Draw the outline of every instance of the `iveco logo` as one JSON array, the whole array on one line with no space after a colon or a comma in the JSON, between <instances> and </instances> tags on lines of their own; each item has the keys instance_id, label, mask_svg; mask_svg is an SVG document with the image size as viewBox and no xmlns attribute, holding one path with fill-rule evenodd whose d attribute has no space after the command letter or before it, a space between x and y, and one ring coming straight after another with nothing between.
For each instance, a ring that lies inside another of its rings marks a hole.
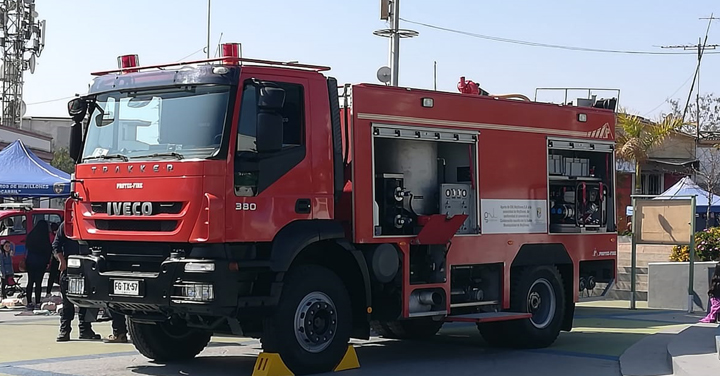
<instances>
[{"instance_id":1,"label":"iveco logo","mask_svg":"<svg viewBox=\"0 0 720 376\"><path fill-rule=\"evenodd\" d=\"M152 202L107 202L107 215L138 216L148 216L152 215Z\"/></svg>"}]
</instances>

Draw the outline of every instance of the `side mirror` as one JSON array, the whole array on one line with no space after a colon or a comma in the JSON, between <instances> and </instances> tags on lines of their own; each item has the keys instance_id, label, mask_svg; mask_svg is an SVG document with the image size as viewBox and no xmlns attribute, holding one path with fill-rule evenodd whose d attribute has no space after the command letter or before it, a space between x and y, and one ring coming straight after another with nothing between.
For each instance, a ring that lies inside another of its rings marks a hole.
<instances>
[{"instance_id":1,"label":"side mirror","mask_svg":"<svg viewBox=\"0 0 720 376\"><path fill-rule=\"evenodd\" d=\"M84 119L87 112L87 108L88 104L85 98L80 97L73 99L68 102L68 113L74 122L79 123Z\"/></svg>"},{"instance_id":2,"label":"side mirror","mask_svg":"<svg viewBox=\"0 0 720 376\"><path fill-rule=\"evenodd\" d=\"M82 97L75 98L68 102L68 113L74 122L75 123L71 126L69 152L71 158L75 161L77 161L80 155L82 146L82 120L84 119L87 112L88 103L86 99Z\"/></svg>"},{"instance_id":3,"label":"side mirror","mask_svg":"<svg viewBox=\"0 0 720 376\"><path fill-rule=\"evenodd\" d=\"M257 112L256 149L258 153L272 153L282 150L283 142L283 117L278 111L283 108L285 97L285 91L281 88L267 84L260 87L257 105Z\"/></svg>"},{"instance_id":4,"label":"side mirror","mask_svg":"<svg viewBox=\"0 0 720 376\"><path fill-rule=\"evenodd\" d=\"M70 133L69 148L69 154L73 161L77 161L80 155L82 146L82 124L79 122L75 122L71 127Z\"/></svg>"},{"instance_id":5,"label":"side mirror","mask_svg":"<svg viewBox=\"0 0 720 376\"><path fill-rule=\"evenodd\" d=\"M258 107L260 110L277 111L282 109L284 105L285 96L285 92L282 88L275 86L270 86L266 84L266 85L260 87L259 94L258 103Z\"/></svg>"}]
</instances>

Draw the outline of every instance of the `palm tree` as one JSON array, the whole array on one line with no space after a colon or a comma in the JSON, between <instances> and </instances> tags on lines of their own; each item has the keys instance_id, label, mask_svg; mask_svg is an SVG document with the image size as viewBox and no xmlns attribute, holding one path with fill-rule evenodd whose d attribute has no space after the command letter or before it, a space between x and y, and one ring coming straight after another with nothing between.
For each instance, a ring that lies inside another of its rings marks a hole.
<instances>
[{"instance_id":1,"label":"palm tree","mask_svg":"<svg viewBox=\"0 0 720 376\"><path fill-rule=\"evenodd\" d=\"M648 158L648 153L655 147L661 144L667 136L676 131L680 130L684 123L681 118L673 115L667 115L658 122L652 122L635 115L629 115L625 113L619 113L617 123L620 129L616 138L616 156L625 161L635 163L635 188L636 194L640 194L642 190L641 179L641 166Z\"/></svg>"}]
</instances>

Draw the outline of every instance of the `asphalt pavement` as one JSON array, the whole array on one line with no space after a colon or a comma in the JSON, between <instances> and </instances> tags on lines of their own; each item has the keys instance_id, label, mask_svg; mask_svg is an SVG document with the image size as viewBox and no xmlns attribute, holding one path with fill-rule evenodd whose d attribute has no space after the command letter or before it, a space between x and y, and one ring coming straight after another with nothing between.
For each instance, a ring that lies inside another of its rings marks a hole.
<instances>
[{"instance_id":1,"label":"asphalt pavement","mask_svg":"<svg viewBox=\"0 0 720 376\"><path fill-rule=\"evenodd\" d=\"M679 330L697 321L699 315L688 315L682 312L641 309L629 311L627 301L600 301L591 303L581 303L576 310L575 328L570 333L562 333L553 346L545 349L521 351L491 348L481 338L472 324L446 324L438 335L427 341L397 341L375 338L355 343L361 369L341 372L347 375L457 375L581 375L585 376L606 375L620 376L619 358L625 350L645 337L662 331ZM156 364L139 355L132 344L107 344L97 341L77 341L78 330L75 324L70 343L56 343L59 316L16 316L20 311L0 310L0 375L46 376L53 375L69 376L126 375L251 375L255 360L261 349L258 341L246 338L214 337L209 346L193 361L169 365ZM94 324L95 331L105 336L112 332L108 322Z\"/></svg>"}]
</instances>

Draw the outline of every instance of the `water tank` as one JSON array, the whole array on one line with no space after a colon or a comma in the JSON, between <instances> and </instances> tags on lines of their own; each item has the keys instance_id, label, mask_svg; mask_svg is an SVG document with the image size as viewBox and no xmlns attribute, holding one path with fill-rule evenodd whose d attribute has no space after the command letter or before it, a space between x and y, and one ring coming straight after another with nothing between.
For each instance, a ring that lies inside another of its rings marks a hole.
<instances>
[{"instance_id":1,"label":"water tank","mask_svg":"<svg viewBox=\"0 0 720 376\"><path fill-rule=\"evenodd\" d=\"M418 215L427 215L437 213L438 169L437 157L438 153L438 146L436 142L395 139L386 139L378 138L376 145L375 155L376 165L376 174L387 173L403 173L405 188L413 193L412 207Z\"/></svg>"}]
</instances>

